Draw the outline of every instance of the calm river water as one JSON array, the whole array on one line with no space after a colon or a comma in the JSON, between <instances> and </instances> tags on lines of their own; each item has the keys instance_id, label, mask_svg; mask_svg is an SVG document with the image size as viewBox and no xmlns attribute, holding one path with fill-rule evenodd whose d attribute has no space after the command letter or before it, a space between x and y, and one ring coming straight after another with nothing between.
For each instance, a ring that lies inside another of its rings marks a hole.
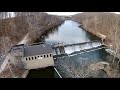
<instances>
[{"instance_id":1,"label":"calm river water","mask_svg":"<svg viewBox=\"0 0 120 90\"><path fill-rule=\"evenodd\" d=\"M42 37L39 37L41 38L37 40L37 42L44 41L45 43L49 43L51 44L61 42L63 42L67 44L73 43L77 43L90 41L95 40L100 40L99 38L87 32L81 28L78 27L80 24L74 21L70 20L66 20L63 24L55 28L52 28L49 32L45 32ZM105 59L108 54L104 49L100 49L100 50L93 51L84 53L83 54L79 54L74 56L62 58L57 58L59 59L55 60L55 66L61 75L63 78L64 76L64 78L77 76L77 73L75 72L82 72L79 70L83 67L86 68L86 66L90 64L92 62L96 62L100 61L105 60ZM57 77L56 72L55 74L54 71L53 67L52 69L47 67L45 72L43 72L40 70L31 70L28 76L29 77L36 77L38 78L43 76L44 78L45 76L47 74L45 74L46 72L51 75L48 76L46 76L46 77L50 78L49 77L54 78L52 77ZM54 72L51 74L49 73L51 72L49 71ZM70 74L72 73L73 75Z\"/></svg>"}]
</instances>

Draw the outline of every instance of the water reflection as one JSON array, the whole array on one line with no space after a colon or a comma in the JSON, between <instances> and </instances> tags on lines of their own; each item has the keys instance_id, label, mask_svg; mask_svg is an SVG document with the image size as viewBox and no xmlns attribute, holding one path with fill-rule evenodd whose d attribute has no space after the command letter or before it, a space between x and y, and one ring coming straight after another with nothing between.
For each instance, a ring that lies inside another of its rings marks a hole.
<instances>
[{"instance_id":1,"label":"water reflection","mask_svg":"<svg viewBox=\"0 0 120 90\"><path fill-rule=\"evenodd\" d=\"M62 76L62 77L66 78L71 77L69 78L73 77L74 78L79 74L83 73L84 74L88 72L86 71L90 68L88 68L90 64L97 63L97 62L105 60L107 55L109 54L103 49L102 49L100 50L99 50L88 52L81 54L76 55L71 57L59 58L57 58L57 60L55 62L56 67L59 71ZM91 77L102 77L106 77L106 73L101 71L99 71L97 75L96 73L95 76L93 75L95 74L88 75ZM72 74L72 75L70 74L71 72ZM81 77L83 76L78 76Z\"/></svg>"},{"instance_id":2,"label":"water reflection","mask_svg":"<svg viewBox=\"0 0 120 90\"><path fill-rule=\"evenodd\" d=\"M70 20L66 20L63 24L55 28L53 28L43 34L42 37L35 42L45 41L43 42L47 43L52 43L50 44L55 43L61 42L68 43L75 43L86 42L94 40L99 40L101 39L87 32L81 28L77 27L80 25L78 23ZM56 60L55 63L55 67L59 70L60 74L64 77L71 77L67 75L71 73L66 73L67 71L68 70L64 67L66 66L72 69L70 70L73 70L73 75L75 75L76 71L75 73L74 71L80 69L81 67L82 69L82 65L86 65L85 67L86 69L86 66L92 62L97 62L102 60L106 60L105 59L108 53L103 49L94 51L91 52L85 53L78 55L76 55L71 57L61 58ZM66 64L64 63L67 62ZM70 76L73 77L74 77L74 76Z\"/></svg>"},{"instance_id":3,"label":"water reflection","mask_svg":"<svg viewBox=\"0 0 120 90\"><path fill-rule=\"evenodd\" d=\"M54 42L58 42L71 43L77 43L81 42L90 41L90 40L87 36L87 35L86 31L85 31L78 27L79 24L73 21L69 20L68 20L64 22L65 23L61 25L58 29L59 32L54 32L49 34L49 35L46 39L45 41L48 42L52 42L50 43Z\"/></svg>"}]
</instances>

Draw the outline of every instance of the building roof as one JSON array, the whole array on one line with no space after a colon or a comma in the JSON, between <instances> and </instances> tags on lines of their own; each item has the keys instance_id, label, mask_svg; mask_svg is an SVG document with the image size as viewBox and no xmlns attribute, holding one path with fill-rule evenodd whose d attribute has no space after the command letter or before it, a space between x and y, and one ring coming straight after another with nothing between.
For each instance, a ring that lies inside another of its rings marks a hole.
<instances>
[{"instance_id":1,"label":"building roof","mask_svg":"<svg viewBox=\"0 0 120 90\"><path fill-rule=\"evenodd\" d=\"M39 45L35 45L24 47L24 57L31 56L33 56L43 54L52 53L53 51L52 47L50 46L52 45L46 44L37 44Z\"/></svg>"},{"instance_id":2,"label":"building roof","mask_svg":"<svg viewBox=\"0 0 120 90\"><path fill-rule=\"evenodd\" d=\"M19 44L21 45L16 45L12 46L12 48L10 50L11 53L22 52L24 52L24 44Z\"/></svg>"}]
</instances>

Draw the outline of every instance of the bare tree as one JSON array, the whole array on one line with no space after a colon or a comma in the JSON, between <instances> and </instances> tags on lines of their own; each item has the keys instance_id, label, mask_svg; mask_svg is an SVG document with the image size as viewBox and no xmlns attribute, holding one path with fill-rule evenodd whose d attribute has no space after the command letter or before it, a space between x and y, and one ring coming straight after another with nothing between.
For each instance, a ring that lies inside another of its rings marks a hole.
<instances>
[{"instance_id":1,"label":"bare tree","mask_svg":"<svg viewBox=\"0 0 120 90\"><path fill-rule=\"evenodd\" d=\"M96 34L98 33L102 34L106 36L105 41L104 43L109 46L110 45L111 47L110 48L115 51L115 57L118 57L120 60L120 42L119 44L120 36L120 16L115 14L110 13L106 13L102 12L100 13L96 12L98 13L94 13L90 12L92 13L82 13L74 16L73 18L75 18L75 20L81 20L78 22L82 22L83 28L84 26L86 30L91 32L95 32L92 34ZM114 60L113 61L114 63Z\"/></svg>"},{"instance_id":2,"label":"bare tree","mask_svg":"<svg viewBox=\"0 0 120 90\"><path fill-rule=\"evenodd\" d=\"M97 70L95 70L95 71L88 67L92 64L97 63L96 61L83 58L81 58L79 62L80 62L78 66L75 64L75 62L66 58L67 59L62 60L58 59L55 63L57 69L58 68L59 71L60 69L61 73L65 74L66 79L67 77L76 78L83 78L96 77L97 78L101 76L98 74L103 72L102 71L101 69L101 71ZM103 73L103 76L100 77L103 77L105 77Z\"/></svg>"}]
</instances>

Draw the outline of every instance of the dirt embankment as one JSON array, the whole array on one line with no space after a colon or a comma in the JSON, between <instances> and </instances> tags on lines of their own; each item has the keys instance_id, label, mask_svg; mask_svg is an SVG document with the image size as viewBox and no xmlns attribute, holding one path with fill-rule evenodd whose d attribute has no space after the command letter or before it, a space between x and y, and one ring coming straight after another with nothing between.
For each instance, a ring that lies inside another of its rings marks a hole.
<instances>
[{"instance_id":1,"label":"dirt embankment","mask_svg":"<svg viewBox=\"0 0 120 90\"><path fill-rule=\"evenodd\" d=\"M105 44L110 48L116 52L117 52L117 56L119 59L120 55L119 56L120 52L120 41L119 43L120 39L120 15L115 14L111 13L99 12L84 12L86 13L77 14L72 16L72 19L82 24L82 29L83 27L86 31L90 32L95 35L103 39L105 39Z\"/></svg>"},{"instance_id":2,"label":"dirt embankment","mask_svg":"<svg viewBox=\"0 0 120 90\"><path fill-rule=\"evenodd\" d=\"M61 18L61 17L53 15L49 15L45 13L39 12L41 13L37 12L32 13L28 12L19 12L17 13L17 12L15 13L16 17L12 18L11 18L0 20L0 52L4 53L8 51L10 48L12 46L19 43L23 43L27 42L28 43L32 43L37 39L39 38L42 33L48 30L53 27L60 25L62 22L63 24L64 19ZM25 39L24 41L22 40Z\"/></svg>"}]
</instances>

